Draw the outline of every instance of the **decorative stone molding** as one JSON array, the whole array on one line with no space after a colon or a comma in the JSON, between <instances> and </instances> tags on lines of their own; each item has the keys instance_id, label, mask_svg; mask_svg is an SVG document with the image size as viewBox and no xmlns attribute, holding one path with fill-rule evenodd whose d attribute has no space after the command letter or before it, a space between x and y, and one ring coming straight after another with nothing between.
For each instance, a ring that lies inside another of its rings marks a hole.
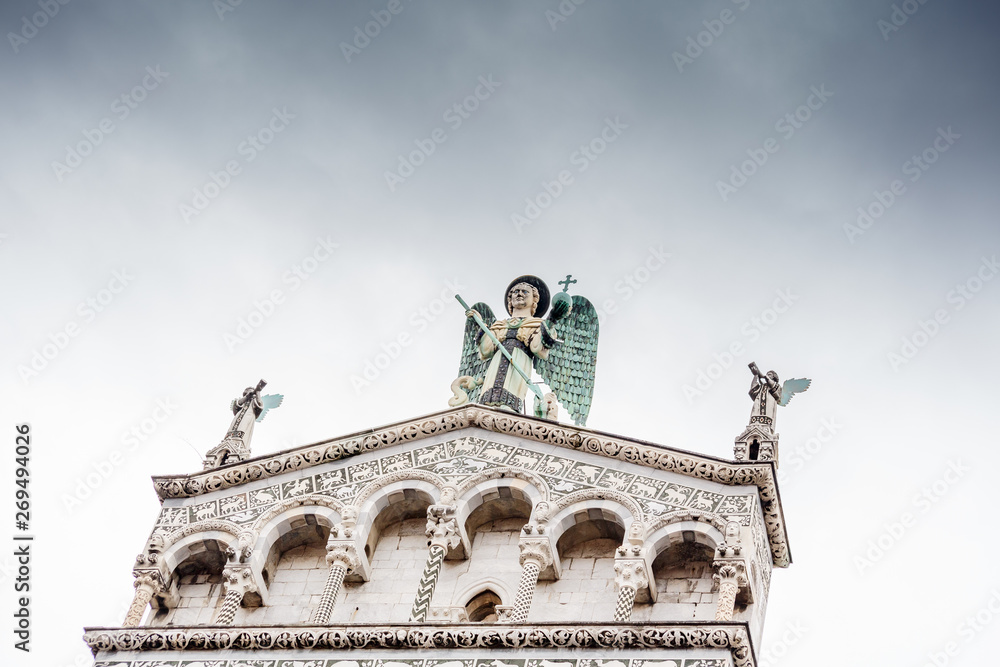
<instances>
[{"instance_id":1,"label":"decorative stone molding","mask_svg":"<svg viewBox=\"0 0 1000 667\"><path fill-rule=\"evenodd\" d=\"M515 609L514 605L496 605L494 609L496 613L498 623L511 623L512 615Z\"/></svg>"},{"instance_id":2,"label":"decorative stone molding","mask_svg":"<svg viewBox=\"0 0 1000 667\"><path fill-rule=\"evenodd\" d=\"M610 489L598 488L589 488L574 492L560 498L555 504L555 508L552 512L553 515L566 508L578 503L596 499L601 500L612 500L624 506L632 516L633 521L643 522L644 516L642 509L631 496Z\"/></svg>"},{"instance_id":3,"label":"decorative stone molding","mask_svg":"<svg viewBox=\"0 0 1000 667\"><path fill-rule=\"evenodd\" d=\"M648 467L731 486L757 486L774 563L778 567L788 566L790 560L782 513L776 487L774 462L733 462L671 449L521 415L515 415L483 406L466 406L363 433L324 442L224 466L218 469L186 476L154 477L154 485L160 499L191 497L342 459L358 454L475 426L491 431L613 458ZM414 471L399 472L402 479Z\"/></svg>"},{"instance_id":4,"label":"decorative stone molding","mask_svg":"<svg viewBox=\"0 0 1000 667\"><path fill-rule=\"evenodd\" d=\"M498 478L511 479L509 478L520 479L527 482L536 488L541 495L543 501L548 501L551 495L548 485L542 477L530 471L517 467L505 466L503 467L496 467L465 479L457 488L458 496L463 496L471 489L485 481Z\"/></svg>"},{"instance_id":5,"label":"decorative stone molding","mask_svg":"<svg viewBox=\"0 0 1000 667\"><path fill-rule=\"evenodd\" d=\"M523 568L530 560L538 564L540 570L544 570L552 566L555 560L553 554L550 540L546 537L535 538L522 536L518 544L520 552L519 559L520 564Z\"/></svg>"},{"instance_id":6,"label":"decorative stone molding","mask_svg":"<svg viewBox=\"0 0 1000 667\"><path fill-rule=\"evenodd\" d=\"M433 473L422 470L406 470L380 476L365 485L354 498L353 504L360 508L366 500L376 492L388 485L399 481L410 480L424 481L442 490L447 486L443 478Z\"/></svg>"},{"instance_id":7,"label":"decorative stone molding","mask_svg":"<svg viewBox=\"0 0 1000 667\"><path fill-rule=\"evenodd\" d=\"M343 516L345 504L338 500L327 496L316 494L308 494L287 500L276 504L254 520L252 527L257 534L272 520L291 509L298 507L313 506L328 507Z\"/></svg>"},{"instance_id":8,"label":"decorative stone molding","mask_svg":"<svg viewBox=\"0 0 1000 667\"><path fill-rule=\"evenodd\" d=\"M380 649L422 650L455 649L728 649L735 667L756 667L746 623L710 623L693 621L684 623L645 623L641 625L603 624L551 624L507 625L457 624L445 627L421 627L410 625L346 626L331 627L311 626L263 627L183 627L118 629L110 628L86 628L84 639L95 656L100 652L133 651L270 651Z\"/></svg>"}]
</instances>

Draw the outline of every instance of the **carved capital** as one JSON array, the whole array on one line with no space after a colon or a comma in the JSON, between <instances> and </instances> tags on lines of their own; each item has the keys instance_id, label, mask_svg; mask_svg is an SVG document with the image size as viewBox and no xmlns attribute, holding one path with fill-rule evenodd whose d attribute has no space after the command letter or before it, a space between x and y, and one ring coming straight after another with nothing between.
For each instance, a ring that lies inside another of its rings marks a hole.
<instances>
[{"instance_id":1,"label":"carved capital","mask_svg":"<svg viewBox=\"0 0 1000 667\"><path fill-rule=\"evenodd\" d=\"M360 568L360 560L355 543L351 541L335 540L331 539L327 544L326 563L331 566L335 564L340 563L344 565L349 574Z\"/></svg>"},{"instance_id":2,"label":"carved capital","mask_svg":"<svg viewBox=\"0 0 1000 667\"><path fill-rule=\"evenodd\" d=\"M243 595L252 592L256 592L257 588L251 568L246 566L226 566L223 571L223 582L224 590L227 595L231 592L237 592Z\"/></svg>"},{"instance_id":3,"label":"carved capital","mask_svg":"<svg viewBox=\"0 0 1000 667\"><path fill-rule=\"evenodd\" d=\"M165 583L159 570L134 570L133 573L135 580L133 584L137 591L141 589L147 590L150 595L156 595L166 588Z\"/></svg>"},{"instance_id":4,"label":"carved capital","mask_svg":"<svg viewBox=\"0 0 1000 667\"><path fill-rule=\"evenodd\" d=\"M435 504L428 507L427 514L426 534L429 539L431 545L437 544L449 550L458 546L461 542L461 538L456 515L458 508L454 505Z\"/></svg>"},{"instance_id":5,"label":"carved capital","mask_svg":"<svg viewBox=\"0 0 1000 667\"><path fill-rule=\"evenodd\" d=\"M738 588L746 588L749 584L749 580L747 576L747 569L744 559L718 559L713 562L713 567L715 570L713 577L716 586L730 582L735 583Z\"/></svg>"},{"instance_id":6,"label":"carved capital","mask_svg":"<svg viewBox=\"0 0 1000 667\"><path fill-rule=\"evenodd\" d=\"M644 560L640 558L624 558L618 557L615 561L614 567L616 575L615 579L616 585L619 590L625 587L629 587L637 591L648 587L649 582L646 570L646 565Z\"/></svg>"},{"instance_id":7,"label":"carved capital","mask_svg":"<svg viewBox=\"0 0 1000 667\"><path fill-rule=\"evenodd\" d=\"M551 550L551 543L548 538L532 538L522 537L518 545L520 550L519 561L522 567L529 562L535 562L539 565L539 570L544 570L553 564L554 559Z\"/></svg>"}]
</instances>

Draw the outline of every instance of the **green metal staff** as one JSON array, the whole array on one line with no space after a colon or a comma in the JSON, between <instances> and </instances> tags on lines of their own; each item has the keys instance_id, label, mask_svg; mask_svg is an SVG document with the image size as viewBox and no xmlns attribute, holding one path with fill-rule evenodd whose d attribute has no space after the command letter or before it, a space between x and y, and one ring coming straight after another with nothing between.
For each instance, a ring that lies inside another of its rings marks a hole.
<instances>
[{"instance_id":1,"label":"green metal staff","mask_svg":"<svg viewBox=\"0 0 1000 667\"><path fill-rule=\"evenodd\" d=\"M455 297L464 308L466 312L472 312L475 321L487 336L491 339L498 349L508 360L514 368L523 378L539 400L544 404L545 399L540 388L532 382L530 378L517 364L508 350L504 347L500 341L490 330L486 325L478 312L468 306L461 296L456 293Z\"/></svg>"}]
</instances>

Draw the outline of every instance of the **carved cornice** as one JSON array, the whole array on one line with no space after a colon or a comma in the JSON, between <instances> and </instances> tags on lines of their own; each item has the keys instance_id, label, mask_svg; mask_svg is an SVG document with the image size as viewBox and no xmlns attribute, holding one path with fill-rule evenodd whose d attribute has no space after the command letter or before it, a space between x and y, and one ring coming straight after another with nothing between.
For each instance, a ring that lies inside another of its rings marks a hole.
<instances>
[{"instance_id":1,"label":"carved cornice","mask_svg":"<svg viewBox=\"0 0 1000 667\"><path fill-rule=\"evenodd\" d=\"M784 567L791 562L773 462L738 462L719 459L565 424L557 424L547 420L504 412L483 406L467 406L368 431L234 463L214 470L187 475L154 477L154 486L160 499L191 497L351 457L355 455L472 427L617 459L639 465L731 486L757 486L775 566Z\"/></svg>"},{"instance_id":2,"label":"carved cornice","mask_svg":"<svg viewBox=\"0 0 1000 667\"><path fill-rule=\"evenodd\" d=\"M644 624L546 624L512 625L454 624L446 627L403 625L358 625L334 627L314 626L231 627L215 626L155 628L87 628L83 638L95 656L100 652L131 651L205 651L220 650L263 651L271 650L432 649L525 649L546 648L569 649L729 649L735 667L756 667L747 624L742 622L691 622L684 623Z\"/></svg>"}]
</instances>

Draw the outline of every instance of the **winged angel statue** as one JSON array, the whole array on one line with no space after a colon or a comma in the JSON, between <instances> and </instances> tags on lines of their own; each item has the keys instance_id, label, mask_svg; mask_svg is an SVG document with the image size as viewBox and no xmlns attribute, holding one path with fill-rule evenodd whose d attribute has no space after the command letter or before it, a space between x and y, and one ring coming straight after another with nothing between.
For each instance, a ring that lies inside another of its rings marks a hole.
<instances>
[{"instance_id":1,"label":"winged angel statue","mask_svg":"<svg viewBox=\"0 0 1000 667\"><path fill-rule=\"evenodd\" d=\"M265 395L260 394L266 384L262 378L256 387L247 387L239 397L231 401L230 408L234 416L230 426L222 442L208 452L204 467L210 469L235 460L244 460L250 456L250 443L254 423L262 421L269 410L279 407L284 399L282 394Z\"/></svg>"},{"instance_id":2,"label":"winged angel statue","mask_svg":"<svg viewBox=\"0 0 1000 667\"><path fill-rule=\"evenodd\" d=\"M776 406L786 406L795 394L806 391L811 384L811 380L804 378L793 378L780 383L777 373L772 370L765 374L760 371L754 362L748 365L753 375L749 395L754 401L750 420L750 424L760 424L773 430L776 410Z\"/></svg>"},{"instance_id":3,"label":"winged angel statue","mask_svg":"<svg viewBox=\"0 0 1000 667\"><path fill-rule=\"evenodd\" d=\"M524 400L529 389L535 394L534 413L555 419L556 400L567 410L577 425L585 425L593 395L599 326L597 313L592 303L583 296L568 294L570 276L559 283L565 287L551 298L546 284L538 277L526 275L512 281L504 294L508 318L497 320L489 305L481 302L469 307L456 295L466 309L467 320L458 378L451 384L455 395L448 403L453 406L474 402L520 413L524 412ZM553 392L544 396L536 383L530 380L533 367Z\"/></svg>"}]
</instances>

